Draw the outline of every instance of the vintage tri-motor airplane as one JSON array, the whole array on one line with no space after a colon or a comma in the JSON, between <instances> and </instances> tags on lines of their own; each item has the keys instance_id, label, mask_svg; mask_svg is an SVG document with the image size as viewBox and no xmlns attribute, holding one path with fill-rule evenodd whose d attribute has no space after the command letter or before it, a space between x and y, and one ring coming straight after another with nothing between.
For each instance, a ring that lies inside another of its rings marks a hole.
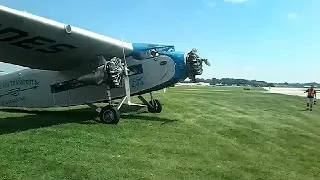
<instances>
[{"instance_id":1,"label":"vintage tri-motor airplane","mask_svg":"<svg viewBox=\"0 0 320 180\"><path fill-rule=\"evenodd\" d=\"M0 61L29 68L0 76L0 106L11 107L22 107L35 108L65 106L72 106L86 104L94 109L99 113L101 122L109 124L118 124L120 117L119 110L123 103L127 100L128 105L139 105L131 102L129 97L137 95L142 102L141 106L147 106L150 113L159 113L163 110L160 102L152 97L152 92L168 87L188 77L194 81L196 75L201 75L203 71L202 66L203 62L210 65L206 59L200 58L196 49L192 49L189 53L177 52L174 46L142 43L128 43L58 22L0 5ZM149 92L152 99L148 102L141 96ZM100 108L93 103L108 102L107 106ZM114 99L123 99L116 105L112 105Z\"/></svg>"}]
</instances>

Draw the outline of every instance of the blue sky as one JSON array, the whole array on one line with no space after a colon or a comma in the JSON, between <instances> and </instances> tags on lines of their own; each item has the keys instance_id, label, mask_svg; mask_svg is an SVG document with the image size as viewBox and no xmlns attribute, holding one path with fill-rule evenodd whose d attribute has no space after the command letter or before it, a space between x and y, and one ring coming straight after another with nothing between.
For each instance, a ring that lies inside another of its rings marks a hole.
<instances>
[{"instance_id":1,"label":"blue sky","mask_svg":"<svg viewBox=\"0 0 320 180\"><path fill-rule=\"evenodd\" d=\"M66 1L58 0L51 1L37 0L0 0L0 4L12 8L26 11L30 13L65 23L118 39L124 38L126 42L143 42L169 44L175 45L178 51L190 51L193 47L198 48L202 56L209 58L212 67L205 67L203 77L208 78L214 77L219 78L225 77L264 80L270 82L320 82L320 20L320 0L314 0L183 0L164 0L160 1L148 0L92 0L88 1L70 0ZM0 64L0 68L9 72L19 69L15 66Z\"/></svg>"}]
</instances>

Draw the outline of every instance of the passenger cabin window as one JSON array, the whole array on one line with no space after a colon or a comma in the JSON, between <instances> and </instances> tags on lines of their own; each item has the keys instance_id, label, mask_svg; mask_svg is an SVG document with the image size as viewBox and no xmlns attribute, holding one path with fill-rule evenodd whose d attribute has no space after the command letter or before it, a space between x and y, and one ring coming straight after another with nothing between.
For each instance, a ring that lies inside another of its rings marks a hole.
<instances>
[{"instance_id":1,"label":"passenger cabin window","mask_svg":"<svg viewBox=\"0 0 320 180\"><path fill-rule=\"evenodd\" d=\"M66 85L67 84L61 83L56 83L58 84L51 85L51 91L52 93L56 93L60 92L65 91L68 89Z\"/></svg>"},{"instance_id":2,"label":"passenger cabin window","mask_svg":"<svg viewBox=\"0 0 320 180\"><path fill-rule=\"evenodd\" d=\"M138 65L133 65L128 67L129 71L130 69L129 76L131 76L140 74L144 73L143 72L142 64L136 64Z\"/></svg>"},{"instance_id":3,"label":"passenger cabin window","mask_svg":"<svg viewBox=\"0 0 320 180\"><path fill-rule=\"evenodd\" d=\"M85 86L85 84L78 81L79 80L74 79L72 80L70 80L54 84L51 85L51 92L53 93L57 93L70 90L73 89Z\"/></svg>"}]
</instances>

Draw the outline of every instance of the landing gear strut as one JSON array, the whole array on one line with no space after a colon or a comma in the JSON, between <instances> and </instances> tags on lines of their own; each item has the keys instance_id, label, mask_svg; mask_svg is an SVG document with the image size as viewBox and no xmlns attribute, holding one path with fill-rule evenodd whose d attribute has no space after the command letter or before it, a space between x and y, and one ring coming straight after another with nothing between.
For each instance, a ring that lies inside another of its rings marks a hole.
<instances>
[{"instance_id":1,"label":"landing gear strut","mask_svg":"<svg viewBox=\"0 0 320 180\"><path fill-rule=\"evenodd\" d=\"M152 106L151 108L149 107L148 106L148 111L151 113L160 113L162 110L162 106L159 100L155 99L156 100L153 100L149 102Z\"/></svg>"},{"instance_id":2,"label":"landing gear strut","mask_svg":"<svg viewBox=\"0 0 320 180\"><path fill-rule=\"evenodd\" d=\"M101 108L97 106L92 103L88 103L86 104L99 113L100 122L102 123L109 124L118 124L118 123L120 120L120 109L127 97L126 95L117 106L112 105L111 100L107 102L109 103L108 105ZM145 100L145 98L140 95L137 97L144 103L142 104L138 104L130 103L129 101L128 105L133 105L142 107L146 107L148 108L148 112L153 113L161 113L162 109L162 106L159 100L155 99L152 98L152 94L150 92L151 97L151 99L149 102Z\"/></svg>"},{"instance_id":3,"label":"landing gear strut","mask_svg":"<svg viewBox=\"0 0 320 180\"><path fill-rule=\"evenodd\" d=\"M151 92L150 94L151 100L149 102L150 106L148 106L148 112L153 113L160 113L162 110L162 106L159 100L155 99L153 99L153 96Z\"/></svg>"},{"instance_id":4,"label":"landing gear strut","mask_svg":"<svg viewBox=\"0 0 320 180\"><path fill-rule=\"evenodd\" d=\"M145 105L146 107L147 105L148 111L148 112L153 113L160 113L162 110L162 106L159 100L155 99L153 99L153 96L151 92L150 94L151 99L148 103L142 96L138 96L138 97Z\"/></svg>"},{"instance_id":5,"label":"landing gear strut","mask_svg":"<svg viewBox=\"0 0 320 180\"><path fill-rule=\"evenodd\" d=\"M162 107L160 101L152 98L152 93L150 93L151 101L147 102L141 95L137 97L144 103L144 105L131 103L130 98L130 89L129 78L128 73L129 75L129 70L127 67L126 63L122 63L121 59L115 57L108 61L101 55L98 57L100 60L100 65L97 69L93 74L89 74L78 78L78 80L88 84L98 85L102 85L102 84L106 85L107 97L107 101L109 105L102 108L96 106L91 103L87 103L87 105L94 109L99 113L100 121L107 124L117 124L120 118L120 114L119 110L126 99L129 106L132 105L146 107L148 107L148 111L151 113L159 113L162 111ZM126 96L122 98L121 102L116 106L112 106L111 88L118 88L122 86L122 81L123 79Z\"/></svg>"}]
</instances>

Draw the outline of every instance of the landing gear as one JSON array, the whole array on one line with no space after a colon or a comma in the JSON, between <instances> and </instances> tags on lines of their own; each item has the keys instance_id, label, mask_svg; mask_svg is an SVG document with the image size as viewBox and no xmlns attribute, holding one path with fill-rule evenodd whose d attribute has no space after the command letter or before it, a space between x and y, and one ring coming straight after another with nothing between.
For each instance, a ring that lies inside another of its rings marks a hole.
<instances>
[{"instance_id":1,"label":"landing gear","mask_svg":"<svg viewBox=\"0 0 320 180\"><path fill-rule=\"evenodd\" d=\"M106 124L118 124L120 120L120 112L119 110L127 97L126 95L125 97L123 97L121 101L117 106L113 106L111 103L111 101L107 101L110 103L108 105L101 108L97 106L92 103L88 103L86 104L99 113L100 122ZM133 105L142 107L146 107L148 108L148 112L153 113L161 113L162 109L162 106L159 100L155 99L151 99L148 103L141 95L137 97L145 104L138 104L130 103L129 101L128 105Z\"/></svg>"},{"instance_id":2,"label":"landing gear","mask_svg":"<svg viewBox=\"0 0 320 180\"><path fill-rule=\"evenodd\" d=\"M148 107L148 112L153 113L161 113L162 109L162 106L159 100L155 99L150 101L149 100L149 104L152 106Z\"/></svg>"},{"instance_id":3,"label":"landing gear","mask_svg":"<svg viewBox=\"0 0 320 180\"><path fill-rule=\"evenodd\" d=\"M106 124L118 124L120 120L120 111L119 111L124 102L127 98L127 96L123 97L120 103L115 106L111 104L111 97L110 95L107 101L109 104L106 106L101 108L97 106L92 103L88 103L86 104L99 113L100 122ZM143 103L144 104L139 104L131 103L129 100L128 104L129 106L131 105L143 107L147 107L149 113L161 113L162 111L162 105L159 100L155 99L152 98L152 94L150 92L151 98L152 99L148 102L145 98L140 95L138 97Z\"/></svg>"},{"instance_id":4,"label":"landing gear","mask_svg":"<svg viewBox=\"0 0 320 180\"><path fill-rule=\"evenodd\" d=\"M102 123L109 124L117 124L119 122L120 118L120 114L118 109L110 105L103 107L100 112L99 114L100 118L100 120Z\"/></svg>"},{"instance_id":5,"label":"landing gear","mask_svg":"<svg viewBox=\"0 0 320 180\"><path fill-rule=\"evenodd\" d=\"M153 99L152 94L150 92L151 101L146 101L141 95L137 97L144 103L140 104L131 103L130 96L130 89L129 78L128 73L129 75L129 70L127 67L126 63L122 63L122 59L114 57L108 62L101 54L99 57L101 65L98 67L96 71L91 74L86 75L77 79L80 81L87 84L91 84L100 86L101 85L106 85L107 101L110 104L102 108L96 106L91 103L87 103L88 107L89 106L99 113L100 121L107 124L117 124L120 119L120 114L119 110L126 99L129 106L133 105L137 106L148 107L148 111L151 113L160 113L162 110L162 106L159 100ZM125 97L123 97L121 101L118 105L114 106L112 104L111 88L120 88L123 84L124 81L124 86L126 93Z\"/></svg>"},{"instance_id":6,"label":"landing gear","mask_svg":"<svg viewBox=\"0 0 320 180\"><path fill-rule=\"evenodd\" d=\"M148 112L153 113L160 113L162 110L162 106L159 100L155 99L154 100L151 92L150 94L151 100L149 102L145 100L142 96L138 96L138 97L145 105L146 107L147 105L148 111Z\"/></svg>"},{"instance_id":7,"label":"landing gear","mask_svg":"<svg viewBox=\"0 0 320 180\"><path fill-rule=\"evenodd\" d=\"M148 108L148 112L153 113L160 113L162 110L162 106L159 100L155 99L153 99L153 96L151 92L150 94L151 100L149 101Z\"/></svg>"}]
</instances>

